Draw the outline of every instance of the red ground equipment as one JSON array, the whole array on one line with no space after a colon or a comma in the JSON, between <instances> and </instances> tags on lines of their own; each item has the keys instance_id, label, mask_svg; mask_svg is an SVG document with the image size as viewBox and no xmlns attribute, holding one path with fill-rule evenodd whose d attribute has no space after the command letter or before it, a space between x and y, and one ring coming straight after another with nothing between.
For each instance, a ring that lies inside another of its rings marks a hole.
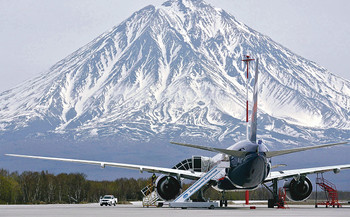
<instances>
[{"instance_id":1,"label":"red ground equipment","mask_svg":"<svg viewBox=\"0 0 350 217\"><path fill-rule=\"evenodd\" d=\"M279 197L277 204L277 206L280 210L280 208L283 209L287 209L289 208L286 203L286 192L285 188L281 188L283 187L279 188L279 194L278 199Z\"/></svg>"},{"instance_id":2,"label":"red ground equipment","mask_svg":"<svg viewBox=\"0 0 350 217\"><path fill-rule=\"evenodd\" d=\"M335 185L327 180L325 179L324 178L322 173L319 178L319 174L317 174L316 183L317 184L316 189L316 201L315 206L317 209L318 205L324 205L327 207L325 208L330 207L332 206L333 208L337 207L337 208L341 207L341 205L338 200L338 193ZM317 186L321 186L319 187L324 191L326 195L327 201L317 203Z\"/></svg>"}]
</instances>

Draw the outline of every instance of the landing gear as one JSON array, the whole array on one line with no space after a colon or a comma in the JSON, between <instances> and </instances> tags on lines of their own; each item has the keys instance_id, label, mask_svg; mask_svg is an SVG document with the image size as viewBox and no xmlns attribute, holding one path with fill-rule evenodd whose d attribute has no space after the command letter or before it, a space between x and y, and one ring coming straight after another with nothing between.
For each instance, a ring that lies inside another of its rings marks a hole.
<instances>
[{"instance_id":1,"label":"landing gear","mask_svg":"<svg viewBox=\"0 0 350 217\"><path fill-rule=\"evenodd\" d=\"M225 191L222 191L222 197L220 201L220 207L224 207L223 206L227 207L228 204L226 199L225 201Z\"/></svg>"},{"instance_id":2,"label":"landing gear","mask_svg":"<svg viewBox=\"0 0 350 217\"><path fill-rule=\"evenodd\" d=\"M268 199L268 208L275 208L273 207L278 206L283 202L284 204L284 201L280 201L278 194L278 181L277 179L273 179L272 182L272 190L264 184L263 185L272 193L273 197L273 199Z\"/></svg>"},{"instance_id":3,"label":"landing gear","mask_svg":"<svg viewBox=\"0 0 350 217\"><path fill-rule=\"evenodd\" d=\"M268 208L274 208L275 203L276 203L275 199L268 199Z\"/></svg>"},{"instance_id":4,"label":"landing gear","mask_svg":"<svg viewBox=\"0 0 350 217\"><path fill-rule=\"evenodd\" d=\"M223 206L227 207L228 205L227 200L220 200L220 207L224 207Z\"/></svg>"}]
</instances>

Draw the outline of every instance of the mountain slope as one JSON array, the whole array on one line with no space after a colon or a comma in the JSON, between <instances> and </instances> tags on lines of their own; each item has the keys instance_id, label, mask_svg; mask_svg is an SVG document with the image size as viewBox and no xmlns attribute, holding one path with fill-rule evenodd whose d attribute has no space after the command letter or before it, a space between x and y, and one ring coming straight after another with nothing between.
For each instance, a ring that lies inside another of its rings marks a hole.
<instances>
[{"instance_id":1,"label":"mountain slope","mask_svg":"<svg viewBox=\"0 0 350 217\"><path fill-rule=\"evenodd\" d=\"M260 59L259 119L258 134L265 140L287 144L296 144L296 142L316 142L342 139L349 135L350 123L350 82L334 75L322 67L293 53L288 49L237 21L234 17L223 10L212 7L201 0L169 0L160 7L148 6L136 12L126 20L51 67L47 72L0 95L0 135L19 138L44 137L49 139L51 135L59 135L76 140L95 138L122 138L138 141L149 141L155 138L170 139L180 137L184 139L198 139L216 141L228 141L240 139L244 136L245 87L244 66L241 58L247 54Z\"/></svg>"}]
</instances>

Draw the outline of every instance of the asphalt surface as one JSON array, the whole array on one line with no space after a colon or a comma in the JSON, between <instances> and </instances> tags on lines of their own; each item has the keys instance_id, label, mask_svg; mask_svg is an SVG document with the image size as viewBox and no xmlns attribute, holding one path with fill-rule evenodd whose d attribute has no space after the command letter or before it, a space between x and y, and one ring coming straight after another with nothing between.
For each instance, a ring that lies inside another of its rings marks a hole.
<instances>
[{"instance_id":1,"label":"asphalt surface","mask_svg":"<svg viewBox=\"0 0 350 217\"><path fill-rule=\"evenodd\" d=\"M0 216L13 217L28 217L45 216L49 217L78 216L84 217L97 216L119 216L126 217L130 216L145 217L166 216L173 217L191 217L198 216L202 217L211 216L252 216L256 217L263 216L299 216L297 217L312 216L318 217L322 216L329 217L342 216L340 217L350 216L350 206L346 205L341 208L315 208L311 205L297 205L289 206L289 209L270 209L265 206L267 205L255 205L256 209L250 209L250 206L240 205L230 205L226 208L218 208L211 210L194 208L190 209L168 208L159 208L153 207L147 208L143 208L140 202L137 202L132 205L120 205L108 207L105 206L101 207L97 204L73 204L65 205L60 204L50 205L0 205Z\"/></svg>"}]
</instances>

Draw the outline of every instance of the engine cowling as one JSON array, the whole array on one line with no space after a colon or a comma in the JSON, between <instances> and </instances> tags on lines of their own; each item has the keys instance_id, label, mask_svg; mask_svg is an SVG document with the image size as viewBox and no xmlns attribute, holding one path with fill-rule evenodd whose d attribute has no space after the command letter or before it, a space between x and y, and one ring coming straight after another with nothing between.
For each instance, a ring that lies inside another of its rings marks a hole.
<instances>
[{"instance_id":1,"label":"engine cowling","mask_svg":"<svg viewBox=\"0 0 350 217\"><path fill-rule=\"evenodd\" d=\"M162 175L158 177L156 181L156 191L160 198L166 201L175 199L180 193L181 191L181 182L177 179L172 176L168 176Z\"/></svg>"},{"instance_id":2,"label":"engine cowling","mask_svg":"<svg viewBox=\"0 0 350 217\"><path fill-rule=\"evenodd\" d=\"M306 178L300 178L299 181L295 180L294 178L289 180L284 183L284 187L286 191L286 194L289 199L293 201L301 201L305 200L311 195L312 191L312 184L309 178L305 177Z\"/></svg>"}]
</instances>

